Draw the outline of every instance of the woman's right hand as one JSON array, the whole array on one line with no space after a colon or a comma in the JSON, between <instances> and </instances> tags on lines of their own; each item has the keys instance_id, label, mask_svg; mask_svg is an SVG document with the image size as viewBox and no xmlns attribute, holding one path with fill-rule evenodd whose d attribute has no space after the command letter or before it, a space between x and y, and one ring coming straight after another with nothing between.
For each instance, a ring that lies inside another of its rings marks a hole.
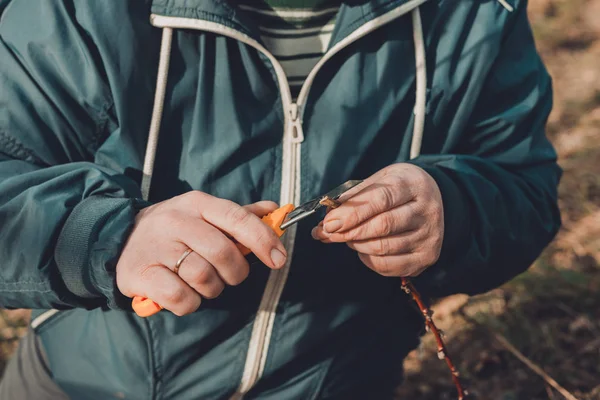
<instances>
[{"instance_id":1,"label":"woman's right hand","mask_svg":"<svg viewBox=\"0 0 600 400\"><path fill-rule=\"evenodd\" d=\"M116 267L116 280L119 290L127 297L141 296L149 298L179 316L191 313L199 308L202 297L210 299L218 296L226 285L236 285L245 280L249 272L248 262L231 238L248 248L269 268L278 269L284 266L287 255L285 248L276 234L260 218L276 209L278 204L268 201L259 202L243 207L231 201L218 198L199 191L193 191L145 208L138 213L134 227L122 252ZM173 272L177 262L189 248L193 251L181 262L178 274Z\"/></svg>"}]
</instances>

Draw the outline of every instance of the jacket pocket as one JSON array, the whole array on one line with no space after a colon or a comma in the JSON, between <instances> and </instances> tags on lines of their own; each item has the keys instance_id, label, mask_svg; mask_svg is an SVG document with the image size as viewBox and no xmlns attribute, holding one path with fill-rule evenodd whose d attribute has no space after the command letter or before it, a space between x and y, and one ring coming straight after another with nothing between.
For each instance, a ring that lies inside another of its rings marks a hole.
<instances>
[{"instance_id":1,"label":"jacket pocket","mask_svg":"<svg viewBox=\"0 0 600 400\"><path fill-rule=\"evenodd\" d=\"M36 310L32 315L31 326L40 339L48 359L48 366L57 385L72 399L101 400L126 398L132 400L145 400L153 398L154 383L152 366L148 343L144 335L144 321L132 313L114 311L72 309L68 310Z\"/></svg>"}]
</instances>

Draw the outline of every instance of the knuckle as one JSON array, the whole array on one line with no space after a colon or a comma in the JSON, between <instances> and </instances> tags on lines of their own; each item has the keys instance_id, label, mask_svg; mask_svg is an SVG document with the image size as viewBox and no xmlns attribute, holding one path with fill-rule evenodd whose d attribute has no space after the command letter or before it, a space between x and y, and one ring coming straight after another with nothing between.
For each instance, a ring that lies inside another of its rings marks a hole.
<instances>
[{"instance_id":1,"label":"knuckle","mask_svg":"<svg viewBox=\"0 0 600 400\"><path fill-rule=\"evenodd\" d=\"M357 239L361 237L361 236L363 232L363 228L362 227L358 227L356 228L351 230L347 232L345 232L338 234L334 234L333 238L331 239L335 239L337 237L338 237L340 241L346 241L346 242L359 240Z\"/></svg>"},{"instance_id":2,"label":"knuckle","mask_svg":"<svg viewBox=\"0 0 600 400\"><path fill-rule=\"evenodd\" d=\"M411 174L414 184L421 186L425 186L428 182L429 175L423 170L420 168L415 168L413 174Z\"/></svg>"},{"instance_id":3,"label":"knuckle","mask_svg":"<svg viewBox=\"0 0 600 400\"><path fill-rule=\"evenodd\" d=\"M188 192L183 194L179 196L179 200L180 198L182 204L187 207L194 208L201 202L205 199L205 194L199 191L190 191Z\"/></svg>"},{"instance_id":4,"label":"knuckle","mask_svg":"<svg viewBox=\"0 0 600 400\"><path fill-rule=\"evenodd\" d=\"M390 247L389 245L389 241L385 239L381 240L376 241L375 246L375 254L379 256L384 256L388 254L389 254Z\"/></svg>"},{"instance_id":5,"label":"knuckle","mask_svg":"<svg viewBox=\"0 0 600 400\"><path fill-rule=\"evenodd\" d=\"M186 293L185 289L181 286L176 286L178 287L173 287L165 293L165 298L168 303L177 304L181 303L185 300L186 294Z\"/></svg>"},{"instance_id":6,"label":"knuckle","mask_svg":"<svg viewBox=\"0 0 600 400\"><path fill-rule=\"evenodd\" d=\"M187 199L196 202L194 201L199 201L205 199L207 195L207 194L200 191L194 190L192 191L190 191L183 195L187 197Z\"/></svg>"},{"instance_id":7,"label":"knuckle","mask_svg":"<svg viewBox=\"0 0 600 400\"><path fill-rule=\"evenodd\" d=\"M195 191L190 191L180 195L178 198L184 201L193 201L197 196Z\"/></svg>"},{"instance_id":8,"label":"knuckle","mask_svg":"<svg viewBox=\"0 0 600 400\"><path fill-rule=\"evenodd\" d=\"M404 237L400 237L396 239L396 244L395 242L394 250L396 253L405 252L409 252L413 249L415 245L415 241L411 238Z\"/></svg>"},{"instance_id":9,"label":"knuckle","mask_svg":"<svg viewBox=\"0 0 600 400\"><path fill-rule=\"evenodd\" d=\"M155 222L155 227L161 230L167 229L168 232L176 232L181 231L182 227L185 223L185 219L180 211L176 209L167 209L157 215L157 219Z\"/></svg>"},{"instance_id":10,"label":"knuckle","mask_svg":"<svg viewBox=\"0 0 600 400\"><path fill-rule=\"evenodd\" d=\"M350 207L348 211L347 219L348 223L346 223L350 226L353 226L357 224L361 219L358 207Z\"/></svg>"},{"instance_id":11,"label":"knuckle","mask_svg":"<svg viewBox=\"0 0 600 400\"><path fill-rule=\"evenodd\" d=\"M211 283L214 277L213 272L209 266L205 265L201 265L195 268L193 280L194 283L201 286L207 285Z\"/></svg>"},{"instance_id":12,"label":"knuckle","mask_svg":"<svg viewBox=\"0 0 600 400\"><path fill-rule=\"evenodd\" d=\"M402 188L405 184L405 182L402 176L403 175L391 174L393 175L388 175L387 179L389 180L389 184L396 189Z\"/></svg>"},{"instance_id":13,"label":"knuckle","mask_svg":"<svg viewBox=\"0 0 600 400\"><path fill-rule=\"evenodd\" d=\"M234 203L231 203L231 206L226 213L226 217L234 224L239 225L246 225L250 219L252 214L242 207L241 207Z\"/></svg>"},{"instance_id":14,"label":"knuckle","mask_svg":"<svg viewBox=\"0 0 600 400\"><path fill-rule=\"evenodd\" d=\"M180 213L177 209L173 209L169 208L170 209L165 209L161 212L157 214L158 222L162 224L162 223L170 225L174 222L178 221L180 218Z\"/></svg>"},{"instance_id":15,"label":"knuckle","mask_svg":"<svg viewBox=\"0 0 600 400\"><path fill-rule=\"evenodd\" d=\"M225 243L221 243L220 245L212 247L209 251L210 251L210 260L214 263L222 265L226 265L231 261L232 255L232 250L229 245Z\"/></svg>"},{"instance_id":16,"label":"knuckle","mask_svg":"<svg viewBox=\"0 0 600 400\"><path fill-rule=\"evenodd\" d=\"M189 313L185 308L178 307L171 310L172 313L180 317L185 315Z\"/></svg>"},{"instance_id":17,"label":"knuckle","mask_svg":"<svg viewBox=\"0 0 600 400\"><path fill-rule=\"evenodd\" d=\"M208 299L213 299L217 297L221 294L224 289L224 285L223 284L220 284L216 285L212 285L209 289L205 290L204 297Z\"/></svg>"},{"instance_id":18,"label":"knuckle","mask_svg":"<svg viewBox=\"0 0 600 400\"><path fill-rule=\"evenodd\" d=\"M429 212L428 205L426 202L422 201L413 201L408 204L411 214L412 217L417 218L427 217Z\"/></svg>"},{"instance_id":19,"label":"knuckle","mask_svg":"<svg viewBox=\"0 0 600 400\"><path fill-rule=\"evenodd\" d=\"M374 203L379 210L386 210L390 209L393 205L394 201L394 196L392 191L389 186L382 186L377 190L375 191L374 196Z\"/></svg>"},{"instance_id":20,"label":"knuckle","mask_svg":"<svg viewBox=\"0 0 600 400\"><path fill-rule=\"evenodd\" d=\"M204 295L205 298L209 299L213 299L219 296L223 291L225 287L223 283L222 282L218 282L210 287L211 288L207 289L205 294Z\"/></svg>"},{"instance_id":21,"label":"knuckle","mask_svg":"<svg viewBox=\"0 0 600 400\"><path fill-rule=\"evenodd\" d=\"M249 267L247 266L240 266L242 267L238 267L238 269L232 279L230 284L233 286L236 286L240 284L244 281L245 281L249 274Z\"/></svg>"},{"instance_id":22,"label":"knuckle","mask_svg":"<svg viewBox=\"0 0 600 400\"><path fill-rule=\"evenodd\" d=\"M189 302L180 306L179 306L173 310L173 313L177 315L177 316L181 316L193 313L195 311L199 308L199 302Z\"/></svg>"},{"instance_id":23,"label":"knuckle","mask_svg":"<svg viewBox=\"0 0 600 400\"><path fill-rule=\"evenodd\" d=\"M383 214L380 222L378 234L383 237L391 235L394 231L395 227L395 222L393 216L389 213Z\"/></svg>"}]
</instances>

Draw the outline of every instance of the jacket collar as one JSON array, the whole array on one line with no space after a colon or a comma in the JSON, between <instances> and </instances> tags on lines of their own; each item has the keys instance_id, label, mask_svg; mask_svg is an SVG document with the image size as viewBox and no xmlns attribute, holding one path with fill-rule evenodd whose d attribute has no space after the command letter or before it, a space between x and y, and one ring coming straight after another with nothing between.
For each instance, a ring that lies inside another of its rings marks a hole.
<instances>
[{"instance_id":1,"label":"jacket collar","mask_svg":"<svg viewBox=\"0 0 600 400\"><path fill-rule=\"evenodd\" d=\"M201 19L221 24L237 30L258 40L260 36L256 24L241 10L235 6L235 0L152 0L152 14L185 18ZM360 26L395 8L407 3L412 0L343 0L336 22L336 26L330 46L341 40Z\"/></svg>"}]
</instances>

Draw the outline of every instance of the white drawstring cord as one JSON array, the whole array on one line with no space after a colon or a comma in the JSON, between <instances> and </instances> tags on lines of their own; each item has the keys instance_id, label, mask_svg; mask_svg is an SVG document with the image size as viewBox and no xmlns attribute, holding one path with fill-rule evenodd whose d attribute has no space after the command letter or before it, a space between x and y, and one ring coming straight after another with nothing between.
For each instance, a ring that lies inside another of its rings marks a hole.
<instances>
[{"instance_id":1,"label":"white drawstring cord","mask_svg":"<svg viewBox=\"0 0 600 400\"><path fill-rule=\"evenodd\" d=\"M420 155L425 122L426 103L427 75L425 51L425 44L422 24L419 7L417 7L412 12L413 33L415 50L416 68L416 95L414 112L415 116L410 152L410 160Z\"/></svg>"},{"instance_id":2,"label":"white drawstring cord","mask_svg":"<svg viewBox=\"0 0 600 400\"><path fill-rule=\"evenodd\" d=\"M508 0L498 0L498 1L504 8L510 12L512 12L514 11L514 7L510 5L507 1Z\"/></svg>"},{"instance_id":3,"label":"white drawstring cord","mask_svg":"<svg viewBox=\"0 0 600 400\"><path fill-rule=\"evenodd\" d=\"M160 51L158 73L152 115L144 161L141 188L142 196L144 200L148 200L149 196L156 154L165 97L172 40L172 28L164 27L163 31Z\"/></svg>"}]
</instances>

